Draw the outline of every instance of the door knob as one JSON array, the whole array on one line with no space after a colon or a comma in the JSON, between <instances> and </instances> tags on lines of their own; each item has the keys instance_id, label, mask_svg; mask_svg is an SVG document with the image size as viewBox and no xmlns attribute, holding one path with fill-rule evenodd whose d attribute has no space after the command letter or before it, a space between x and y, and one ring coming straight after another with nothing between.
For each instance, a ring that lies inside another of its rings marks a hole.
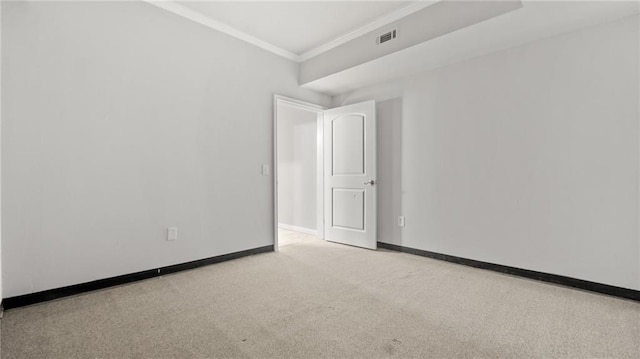
<instances>
[{"instance_id":1,"label":"door knob","mask_svg":"<svg viewBox=\"0 0 640 359\"><path fill-rule=\"evenodd\" d=\"M375 181L374 180L370 180L366 182L363 183L366 185L374 185L375 183Z\"/></svg>"}]
</instances>

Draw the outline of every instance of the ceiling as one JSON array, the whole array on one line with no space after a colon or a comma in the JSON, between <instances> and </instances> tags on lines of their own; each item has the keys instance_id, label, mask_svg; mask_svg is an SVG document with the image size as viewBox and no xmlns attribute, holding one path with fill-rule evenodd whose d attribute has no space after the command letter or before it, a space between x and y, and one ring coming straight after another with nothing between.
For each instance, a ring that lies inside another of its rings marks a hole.
<instances>
[{"instance_id":1,"label":"ceiling","mask_svg":"<svg viewBox=\"0 0 640 359\"><path fill-rule=\"evenodd\" d=\"M154 5L297 62L303 62L375 30L400 20L441 0L398 1L243 1L198 1L144 0ZM640 12L640 1L608 1L572 0L565 1L533 0L522 0L523 8L400 51L301 85L306 88L333 95L381 82L422 72L516 46L539 39L610 21Z\"/></svg>"},{"instance_id":2,"label":"ceiling","mask_svg":"<svg viewBox=\"0 0 640 359\"><path fill-rule=\"evenodd\" d=\"M222 1L213 2L207 1L179 1L178 3L202 14L214 20L219 21L247 34L265 41L275 46L295 54L300 55L356 30L397 10L411 4L409 1L292 1L284 2L262 1L244 1L240 2Z\"/></svg>"},{"instance_id":3,"label":"ceiling","mask_svg":"<svg viewBox=\"0 0 640 359\"><path fill-rule=\"evenodd\" d=\"M521 9L517 10L403 50L325 77L301 86L316 91L335 95L375 84L421 73L499 51L522 45L534 41L592 26L613 21L640 13L640 1L563 1L525 0Z\"/></svg>"},{"instance_id":4,"label":"ceiling","mask_svg":"<svg viewBox=\"0 0 640 359\"><path fill-rule=\"evenodd\" d=\"M302 85L303 87L320 92L335 95L383 82L413 75L521 45L534 41L592 26L613 21L640 13L640 1L566 1L524 0L522 8L517 10L394 53Z\"/></svg>"},{"instance_id":5,"label":"ceiling","mask_svg":"<svg viewBox=\"0 0 640 359\"><path fill-rule=\"evenodd\" d=\"M342 1L328 0L320 1L306 0L290 1L221 1L209 0L191 1L169 0L144 0L151 4L257 46L294 61L301 62L340 45L380 27L400 19L441 0L385 1L370 0Z\"/></svg>"}]
</instances>

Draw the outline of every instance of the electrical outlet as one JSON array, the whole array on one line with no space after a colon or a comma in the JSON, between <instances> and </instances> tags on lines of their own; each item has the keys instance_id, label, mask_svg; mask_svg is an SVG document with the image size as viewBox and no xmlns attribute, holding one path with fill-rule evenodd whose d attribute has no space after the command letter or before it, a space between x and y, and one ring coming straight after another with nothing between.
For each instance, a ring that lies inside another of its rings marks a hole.
<instances>
[{"instance_id":1,"label":"electrical outlet","mask_svg":"<svg viewBox=\"0 0 640 359\"><path fill-rule=\"evenodd\" d=\"M270 173L270 169L268 164L263 164L262 167L262 175L264 176L268 176Z\"/></svg>"},{"instance_id":2,"label":"electrical outlet","mask_svg":"<svg viewBox=\"0 0 640 359\"><path fill-rule=\"evenodd\" d=\"M405 217L403 216L398 216L397 223L399 227L404 227L405 225Z\"/></svg>"},{"instance_id":3,"label":"electrical outlet","mask_svg":"<svg viewBox=\"0 0 640 359\"><path fill-rule=\"evenodd\" d=\"M167 240L169 241L173 241L177 240L178 236L178 231L177 227L169 227L167 231Z\"/></svg>"}]
</instances>

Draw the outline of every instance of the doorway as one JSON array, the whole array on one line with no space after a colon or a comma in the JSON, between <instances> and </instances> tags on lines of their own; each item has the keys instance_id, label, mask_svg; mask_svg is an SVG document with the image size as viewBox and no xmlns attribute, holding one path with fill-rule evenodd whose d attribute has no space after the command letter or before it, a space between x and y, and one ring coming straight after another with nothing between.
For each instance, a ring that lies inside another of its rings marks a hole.
<instances>
[{"instance_id":1,"label":"doorway","mask_svg":"<svg viewBox=\"0 0 640 359\"><path fill-rule=\"evenodd\" d=\"M324 238L323 151L323 115L324 107L279 95L274 95L274 102L274 216L274 239L274 249L278 251L282 241L281 232L301 234L320 238Z\"/></svg>"},{"instance_id":2,"label":"doorway","mask_svg":"<svg viewBox=\"0 0 640 359\"><path fill-rule=\"evenodd\" d=\"M376 103L372 100L334 108L329 111L320 106L282 96L274 95L274 250L278 251L280 246L280 230L287 231L292 234L300 233L338 243L375 250L377 246L377 219L376 178L377 168Z\"/></svg>"}]
</instances>

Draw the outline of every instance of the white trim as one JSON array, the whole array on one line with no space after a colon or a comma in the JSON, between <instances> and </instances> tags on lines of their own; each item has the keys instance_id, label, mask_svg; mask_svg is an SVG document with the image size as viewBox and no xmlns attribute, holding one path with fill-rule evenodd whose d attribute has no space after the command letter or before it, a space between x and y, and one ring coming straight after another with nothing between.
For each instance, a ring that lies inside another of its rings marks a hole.
<instances>
[{"instance_id":1,"label":"white trim","mask_svg":"<svg viewBox=\"0 0 640 359\"><path fill-rule=\"evenodd\" d=\"M198 23L254 45L292 61L300 63L312 58L363 35L381 27L389 24L438 2L443 0L419 0L409 5L392 12L353 31L324 44L320 45L299 55L248 34L233 27L213 19L174 1L170 0L142 0L148 3Z\"/></svg>"},{"instance_id":2,"label":"white trim","mask_svg":"<svg viewBox=\"0 0 640 359\"><path fill-rule=\"evenodd\" d=\"M324 133L324 111L319 111L317 117L317 155L316 159L317 165L317 185L318 183L317 192L317 227L318 237L324 239L324 227L325 219L324 212L325 214L324 205Z\"/></svg>"},{"instance_id":3,"label":"white trim","mask_svg":"<svg viewBox=\"0 0 640 359\"><path fill-rule=\"evenodd\" d=\"M318 236L318 232L315 230L307 228L290 225L281 223L280 224L279 222L278 227L283 229L302 233L309 234L314 236Z\"/></svg>"},{"instance_id":4,"label":"white trim","mask_svg":"<svg viewBox=\"0 0 640 359\"><path fill-rule=\"evenodd\" d=\"M165 1L143 0L148 3L168 11L186 18L195 22L239 39L254 45L290 60L299 62L299 56L295 54L257 38L223 23L212 19L200 13L182 5L172 1Z\"/></svg>"},{"instance_id":5,"label":"white trim","mask_svg":"<svg viewBox=\"0 0 640 359\"><path fill-rule=\"evenodd\" d=\"M392 12L385 16L363 26L353 31L324 44L307 51L298 56L298 62L303 62L359 37L398 20L434 4L441 0L421 0Z\"/></svg>"},{"instance_id":6,"label":"white trim","mask_svg":"<svg viewBox=\"0 0 640 359\"><path fill-rule=\"evenodd\" d=\"M312 104L306 102L283 96L279 95L274 95L277 103L295 108L302 109L314 112L324 111L327 108Z\"/></svg>"},{"instance_id":7,"label":"white trim","mask_svg":"<svg viewBox=\"0 0 640 359\"><path fill-rule=\"evenodd\" d=\"M279 210L278 201L278 149L277 134L278 130L277 123L278 113L277 108L279 97L279 95L274 95L273 108L273 132L272 136L273 140L273 147L272 170L273 180L272 184L273 186L273 221L274 251L279 252L278 229L278 208Z\"/></svg>"},{"instance_id":8,"label":"white trim","mask_svg":"<svg viewBox=\"0 0 640 359\"><path fill-rule=\"evenodd\" d=\"M278 124L278 114L277 109L279 104L291 106L318 113L318 121L323 122L323 112L326 108L321 106L295 99L276 94L274 94L273 111L273 172L273 195L274 205L273 209L274 213L273 221L274 237L274 251L279 251L278 234L279 223L278 220L278 160L278 152L277 148L278 142L277 138ZM317 210L321 215L317 215L317 227L322 229L320 233L313 234L323 239L324 217L324 177L323 172L318 172L318 189ZM319 138L318 150L319 162L322 162L323 154L323 139Z\"/></svg>"}]
</instances>

